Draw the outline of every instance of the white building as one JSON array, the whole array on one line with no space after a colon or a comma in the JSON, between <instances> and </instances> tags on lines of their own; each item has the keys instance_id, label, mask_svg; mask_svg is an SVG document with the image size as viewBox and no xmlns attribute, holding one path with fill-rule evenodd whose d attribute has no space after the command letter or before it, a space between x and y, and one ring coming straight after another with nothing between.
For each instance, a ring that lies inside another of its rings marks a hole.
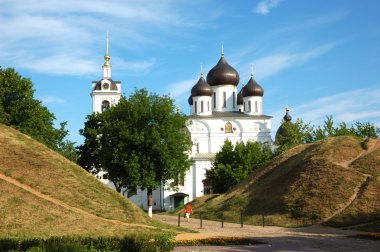
<instances>
[{"instance_id":1,"label":"white building","mask_svg":"<svg viewBox=\"0 0 380 252\"><path fill-rule=\"evenodd\" d=\"M179 191L173 191L162 185L153 191L153 210L171 210L178 206L210 192L211 188L204 182L206 171L211 169L213 156L220 150L227 138L233 143L239 142L256 141L272 144L271 133L271 117L263 114L263 101L264 89L253 79L253 72L247 84L238 92L239 74L233 67L228 64L222 51L220 61L207 73L207 82L203 76L203 72L191 91L189 99L190 109L190 119L187 125L193 144L190 156L192 164L184 179L179 186ZM92 89L93 112L101 112L106 108L118 102L120 98L121 83L111 80L111 67L109 63L108 48L108 37L107 40L107 50L103 67L103 80L93 82ZM137 205L147 209L147 192L138 189L132 190L123 190L124 195ZM105 174L100 173L96 176L113 188L113 184L108 181Z\"/></svg>"}]
</instances>

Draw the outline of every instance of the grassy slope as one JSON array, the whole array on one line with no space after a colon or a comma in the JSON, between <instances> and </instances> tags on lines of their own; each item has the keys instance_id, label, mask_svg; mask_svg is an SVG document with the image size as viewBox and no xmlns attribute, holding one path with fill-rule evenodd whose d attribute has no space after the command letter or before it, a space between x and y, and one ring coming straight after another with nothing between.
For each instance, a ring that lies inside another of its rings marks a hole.
<instances>
[{"instance_id":1,"label":"grassy slope","mask_svg":"<svg viewBox=\"0 0 380 252\"><path fill-rule=\"evenodd\" d=\"M380 166L380 149L377 149L370 153L362 156L353 162L350 166L350 168L357 170L362 173L371 175L358 193L358 196L349 207L329 221L329 224L337 226L359 225L358 229L367 227L367 230L380 232Z\"/></svg>"},{"instance_id":2,"label":"grassy slope","mask_svg":"<svg viewBox=\"0 0 380 252\"><path fill-rule=\"evenodd\" d=\"M41 193L79 210L74 212L68 208L37 196L0 178L0 237L45 237L55 235L78 235L89 236L122 235L132 232L138 232L145 227L133 226L127 226L132 223L139 225L159 225L150 220L140 209L106 186L75 164L30 138L11 128L0 124L0 174L7 176L31 187Z\"/></svg>"},{"instance_id":3,"label":"grassy slope","mask_svg":"<svg viewBox=\"0 0 380 252\"><path fill-rule=\"evenodd\" d=\"M259 224L261 214L268 216L267 223L285 226L296 226L306 224L310 224L314 221L323 219L330 216L347 202L354 193L356 188L362 184L364 178L363 169L373 170L362 164L356 164L361 168L345 167L341 164L347 163L364 152L358 139L351 137L338 137L319 142L296 147L276 158L266 167L259 170L227 193L222 195L210 195L195 200L194 205L195 212L201 212L204 217L212 219L220 219L220 213L224 211L224 218L239 221L239 212L243 210L245 217L245 223ZM369 212L375 212L375 190L380 183L376 180L366 188L361 194L369 197L372 205L367 207ZM356 214L363 209L359 207L354 209L353 204L346 208ZM356 205L362 205L366 203L358 201ZM374 216L368 218L374 220ZM363 160L367 160L363 155ZM376 153L372 155L377 157Z\"/></svg>"}]
</instances>

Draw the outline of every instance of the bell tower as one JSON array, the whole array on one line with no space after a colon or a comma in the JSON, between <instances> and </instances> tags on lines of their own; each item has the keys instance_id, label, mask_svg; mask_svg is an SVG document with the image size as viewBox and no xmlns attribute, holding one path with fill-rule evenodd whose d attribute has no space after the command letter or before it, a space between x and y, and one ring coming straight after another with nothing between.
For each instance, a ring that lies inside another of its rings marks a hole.
<instances>
[{"instance_id":1,"label":"bell tower","mask_svg":"<svg viewBox=\"0 0 380 252\"><path fill-rule=\"evenodd\" d=\"M109 55L109 42L108 33L107 31L106 40L106 52L104 56L105 61L102 67L103 69L103 77L101 80L92 82L92 90L91 94L92 100L92 113L101 113L105 110L118 103L120 99L121 95L121 81L115 81L111 79L111 66L109 62L111 58Z\"/></svg>"}]
</instances>

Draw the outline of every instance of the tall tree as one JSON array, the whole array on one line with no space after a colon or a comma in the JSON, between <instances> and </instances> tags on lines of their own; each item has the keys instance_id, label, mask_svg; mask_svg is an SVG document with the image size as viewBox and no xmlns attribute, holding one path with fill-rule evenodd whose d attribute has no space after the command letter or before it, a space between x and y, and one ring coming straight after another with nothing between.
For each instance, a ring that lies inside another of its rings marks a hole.
<instances>
[{"instance_id":1,"label":"tall tree","mask_svg":"<svg viewBox=\"0 0 380 252\"><path fill-rule=\"evenodd\" d=\"M191 143L186 131L184 130L187 119L185 115L175 112L174 101L167 95L148 94L147 89L136 90L128 99L123 96L119 103L101 114L95 114L88 116L84 129L80 132L85 138L85 142L80 148L80 157L79 161L81 165L95 171L106 171L119 193L122 187L133 188L138 186L142 189L147 189L149 216L152 216L152 195L153 189L170 181L178 179L178 176L183 176L190 166L188 155Z\"/></svg>"},{"instance_id":2,"label":"tall tree","mask_svg":"<svg viewBox=\"0 0 380 252\"><path fill-rule=\"evenodd\" d=\"M220 151L216 154L211 171L206 175L208 180L210 181L214 192L217 193L223 193L229 190L233 186L239 183L255 170L265 165L272 157L272 152L270 147L259 142L254 142L248 141L247 143L239 142L234 146L229 140L226 140Z\"/></svg>"},{"instance_id":3,"label":"tall tree","mask_svg":"<svg viewBox=\"0 0 380 252\"><path fill-rule=\"evenodd\" d=\"M13 68L2 69L0 66L0 123L13 127L30 136L51 148L60 152L72 160L76 162L76 152L74 147L74 143L65 139L69 132L65 128L66 122L61 123L59 129L55 128L54 125L55 116L46 107L42 105L40 101L34 98L34 91L32 81L19 75Z\"/></svg>"}]
</instances>

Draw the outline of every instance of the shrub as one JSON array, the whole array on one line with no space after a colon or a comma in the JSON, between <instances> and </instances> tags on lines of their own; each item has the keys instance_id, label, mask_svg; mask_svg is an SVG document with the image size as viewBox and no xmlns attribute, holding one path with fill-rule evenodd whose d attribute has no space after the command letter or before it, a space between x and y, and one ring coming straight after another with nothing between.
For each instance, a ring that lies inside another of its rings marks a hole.
<instances>
[{"instance_id":1,"label":"shrub","mask_svg":"<svg viewBox=\"0 0 380 252\"><path fill-rule=\"evenodd\" d=\"M171 251L174 247L172 240L173 234L169 233L161 233L163 234L143 235L138 235L122 237L121 238L115 237L81 238L83 237L51 237L47 239L14 239L10 238L0 239L0 251L18 251L41 252L77 252L88 251L92 252L99 251L106 251L110 252L123 251L136 251L149 252L164 251L162 252Z\"/></svg>"}]
</instances>

